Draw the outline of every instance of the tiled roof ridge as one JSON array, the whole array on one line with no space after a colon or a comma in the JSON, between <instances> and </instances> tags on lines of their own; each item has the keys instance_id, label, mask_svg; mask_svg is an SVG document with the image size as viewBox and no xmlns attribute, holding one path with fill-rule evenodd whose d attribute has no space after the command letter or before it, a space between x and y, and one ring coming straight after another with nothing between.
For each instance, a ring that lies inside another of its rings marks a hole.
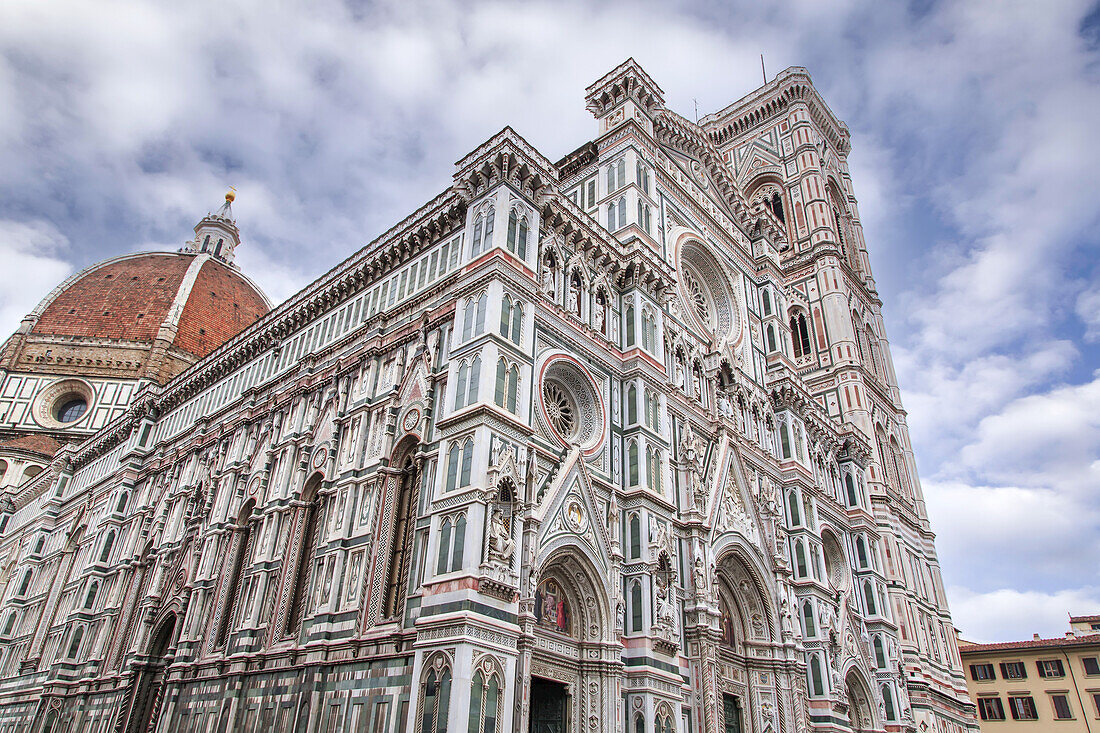
<instances>
[{"instance_id":1,"label":"tiled roof ridge","mask_svg":"<svg viewBox=\"0 0 1100 733\"><path fill-rule=\"evenodd\" d=\"M1004 649L1025 648L1049 648L1061 646L1068 646L1096 644L1100 645L1100 633L1092 634L1058 637L1052 638L978 644L959 645L960 654L965 655L980 652Z\"/></svg>"}]
</instances>

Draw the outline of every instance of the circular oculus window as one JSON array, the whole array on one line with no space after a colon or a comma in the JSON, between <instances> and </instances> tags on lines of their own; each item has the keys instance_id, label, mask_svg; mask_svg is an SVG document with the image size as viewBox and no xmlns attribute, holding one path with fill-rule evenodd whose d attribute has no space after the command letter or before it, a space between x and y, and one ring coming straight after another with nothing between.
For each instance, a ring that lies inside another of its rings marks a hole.
<instances>
[{"instance_id":1,"label":"circular oculus window","mask_svg":"<svg viewBox=\"0 0 1100 733\"><path fill-rule=\"evenodd\" d=\"M593 452L602 442L604 421L602 401L592 381L579 365L565 357L559 357L548 362L543 368L539 393L543 416L552 433L562 442L568 445L578 444L585 453Z\"/></svg>"},{"instance_id":2,"label":"circular oculus window","mask_svg":"<svg viewBox=\"0 0 1100 733\"><path fill-rule=\"evenodd\" d=\"M697 241L691 240L682 246L679 258L679 280L682 299L689 307L692 313L705 328L718 339L738 340L741 329L740 310L736 302L733 289L717 262Z\"/></svg>"},{"instance_id":3,"label":"circular oculus window","mask_svg":"<svg viewBox=\"0 0 1100 733\"><path fill-rule=\"evenodd\" d=\"M69 378L60 380L49 386L37 395L33 403L33 416L40 425L50 428L62 428L71 426L86 418L90 407L94 401L94 392L91 386L82 380Z\"/></svg>"}]
</instances>

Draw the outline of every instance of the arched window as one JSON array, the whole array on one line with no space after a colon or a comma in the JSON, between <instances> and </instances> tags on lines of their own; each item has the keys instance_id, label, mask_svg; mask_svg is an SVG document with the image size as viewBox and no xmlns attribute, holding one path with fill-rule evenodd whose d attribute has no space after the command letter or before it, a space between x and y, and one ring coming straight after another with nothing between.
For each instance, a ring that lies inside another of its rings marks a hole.
<instances>
[{"instance_id":1,"label":"arched window","mask_svg":"<svg viewBox=\"0 0 1100 733\"><path fill-rule=\"evenodd\" d=\"M469 379L467 363L463 362L459 365L456 381L455 398L455 411L465 406Z\"/></svg>"},{"instance_id":2,"label":"arched window","mask_svg":"<svg viewBox=\"0 0 1100 733\"><path fill-rule=\"evenodd\" d=\"M649 462L649 486L657 493L662 493L662 463L660 451L654 447L651 452L647 452L647 459Z\"/></svg>"},{"instance_id":3,"label":"arched window","mask_svg":"<svg viewBox=\"0 0 1100 733\"><path fill-rule=\"evenodd\" d=\"M89 585L84 601L83 606L84 609L92 609L94 605L100 584L96 581L92 581Z\"/></svg>"},{"instance_id":4,"label":"arched window","mask_svg":"<svg viewBox=\"0 0 1100 733\"><path fill-rule=\"evenodd\" d=\"M790 525L795 528L800 525L801 521L798 496L794 491L788 493L787 497L788 501Z\"/></svg>"},{"instance_id":5,"label":"arched window","mask_svg":"<svg viewBox=\"0 0 1100 733\"><path fill-rule=\"evenodd\" d=\"M896 715L894 701L892 691L890 685L882 685L882 694L885 711L885 716L888 721L896 721Z\"/></svg>"},{"instance_id":6,"label":"arched window","mask_svg":"<svg viewBox=\"0 0 1100 733\"><path fill-rule=\"evenodd\" d=\"M766 287L761 292L762 296L763 312L766 315L770 315L772 311L770 292Z\"/></svg>"},{"instance_id":7,"label":"arched window","mask_svg":"<svg viewBox=\"0 0 1100 733\"><path fill-rule=\"evenodd\" d=\"M469 379L465 403L467 405L473 404L477 401L478 397L480 374L480 368L481 362L480 355L475 355L470 366Z\"/></svg>"},{"instance_id":8,"label":"arched window","mask_svg":"<svg viewBox=\"0 0 1100 733\"><path fill-rule=\"evenodd\" d=\"M115 538L115 534L114 530L110 530L107 534L102 547L99 558L99 562L104 563L109 560Z\"/></svg>"},{"instance_id":9,"label":"arched window","mask_svg":"<svg viewBox=\"0 0 1100 733\"><path fill-rule=\"evenodd\" d=\"M474 334L479 335L484 332L485 321L487 305L487 294L482 294L477 301L475 322L474 325Z\"/></svg>"},{"instance_id":10,"label":"arched window","mask_svg":"<svg viewBox=\"0 0 1100 733\"><path fill-rule=\"evenodd\" d=\"M128 492L124 491L120 493L115 509L116 513L123 513L125 509L128 502Z\"/></svg>"},{"instance_id":11,"label":"arched window","mask_svg":"<svg viewBox=\"0 0 1100 733\"><path fill-rule=\"evenodd\" d=\"M220 646L225 643L229 628L231 618L237 606L237 598L242 582L246 563L251 546L252 534L252 526L251 517L256 503L255 499L250 499L242 505L238 514L231 545L231 558L226 566L229 573L228 577L227 592L222 606L215 637L215 646ZM320 479L312 479L307 491L315 491ZM312 557L305 560L305 572L307 573ZM304 586L307 578L298 576ZM300 594L300 589L296 586L295 593ZM306 540L307 544L315 545ZM301 597L296 599L301 603Z\"/></svg>"},{"instance_id":12,"label":"arched window","mask_svg":"<svg viewBox=\"0 0 1100 733\"><path fill-rule=\"evenodd\" d=\"M446 487L448 491L470 485L473 442L472 438L467 438L460 443L457 441L452 443L448 452L448 471Z\"/></svg>"},{"instance_id":13,"label":"arched window","mask_svg":"<svg viewBox=\"0 0 1100 733\"><path fill-rule=\"evenodd\" d=\"M411 458L407 458L405 463L397 490L392 538L390 544L390 560L386 580L384 616L388 618L396 617L402 610L405 598L405 588L408 581L408 572L412 551L412 525L417 479L416 470Z\"/></svg>"},{"instance_id":14,"label":"arched window","mask_svg":"<svg viewBox=\"0 0 1100 733\"><path fill-rule=\"evenodd\" d=\"M520 216L514 208L510 213L509 218L507 241L507 248L521 259L525 259L526 255L528 234L528 224L526 216Z\"/></svg>"},{"instance_id":15,"label":"arched window","mask_svg":"<svg viewBox=\"0 0 1100 733\"><path fill-rule=\"evenodd\" d=\"M628 472L629 486L637 486L639 482L639 449L636 441L630 440L628 443Z\"/></svg>"},{"instance_id":16,"label":"arched window","mask_svg":"<svg viewBox=\"0 0 1100 733\"><path fill-rule=\"evenodd\" d=\"M507 338L510 336L511 326L512 301L510 296L506 294L502 298L501 314L499 332L501 336Z\"/></svg>"},{"instance_id":17,"label":"arched window","mask_svg":"<svg viewBox=\"0 0 1100 733\"><path fill-rule=\"evenodd\" d=\"M646 423L649 428L655 431L659 429L659 405L657 397L647 388L645 394Z\"/></svg>"},{"instance_id":18,"label":"arched window","mask_svg":"<svg viewBox=\"0 0 1100 733\"><path fill-rule=\"evenodd\" d=\"M650 178L648 168L639 161L637 163L637 172L638 184L641 189L646 195L650 195Z\"/></svg>"},{"instance_id":19,"label":"arched window","mask_svg":"<svg viewBox=\"0 0 1100 733\"><path fill-rule=\"evenodd\" d=\"M627 393L627 425L634 425L637 421L637 390L635 385L631 384L628 388Z\"/></svg>"},{"instance_id":20,"label":"arched window","mask_svg":"<svg viewBox=\"0 0 1100 733\"><path fill-rule=\"evenodd\" d=\"M475 222L474 230L470 248L470 257L474 258L491 247L495 215L494 209L490 208L485 212L478 216Z\"/></svg>"},{"instance_id":21,"label":"arched window","mask_svg":"<svg viewBox=\"0 0 1100 733\"><path fill-rule=\"evenodd\" d=\"M885 669L887 665L884 647L881 636L876 634L874 637L873 645L876 667L878 669Z\"/></svg>"},{"instance_id":22,"label":"arched window","mask_svg":"<svg viewBox=\"0 0 1100 733\"><path fill-rule=\"evenodd\" d=\"M511 412L516 413L518 408L517 404L518 400L518 389L519 369L517 365L512 365L509 370L508 374L507 395L507 399L506 408Z\"/></svg>"},{"instance_id":23,"label":"arched window","mask_svg":"<svg viewBox=\"0 0 1100 733\"><path fill-rule=\"evenodd\" d=\"M810 683L809 687L811 696L819 697L825 695L822 669L821 660L819 655L812 655L810 661L809 669Z\"/></svg>"},{"instance_id":24,"label":"arched window","mask_svg":"<svg viewBox=\"0 0 1100 733\"><path fill-rule=\"evenodd\" d=\"M615 231L618 218L617 210L619 204L615 201L608 203L607 212L608 231Z\"/></svg>"},{"instance_id":25,"label":"arched window","mask_svg":"<svg viewBox=\"0 0 1100 733\"><path fill-rule=\"evenodd\" d=\"M865 540L862 535L856 538L856 549L859 568L864 568L868 567L868 560Z\"/></svg>"},{"instance_id":26,"label":"arched window","mask_svg":"<svg viewBox=\"0 0 1100 733\"><path fill-rule=\"evenodd\" d=\"M636 633L643 631L643 620L642 591L640 582L634 580L631 586L630 600L631 602L631 631Z\"/></svg>"},{"instance_id":27,"label":"arched window","mask_svg":"<svg viewBox=\"0 0 1100 733\"><path fill-rule=\"evenodd\" d=\"M780 423L780 432L781 454L784 459L788 459L791 458L791 444L789 430L789 426L785 420Z\"/></svg>"},{"instance_id":28,"label":"arched window","mask_svg":"<svg viewBox=\"0 0 1100 733\"><path fill-rule=\"evenodd\" d=\"M634 729L633 733L645 733L645 723L643 715L639 713L635 716L634 721Z\"/></svg>"},{"instance_id":29,"label":"arched window","mask_svg":"<svg viewBox=\"0 0 1100 733\"><path fill-rule=\"evenodd\" d=\"M464 550L466 523L466 519L464 514L460 514L455 523L454 538L454 545L451 560L451 572L462 569L464 557Z\"/></svg>"},{"instance_id":30,"label":"arched window","mask_svg":"<svg viewBox=\"0 0 1100 733\"><path fill-rule=\"evenodd\" d=\"M802 539L797 539L795 545L795 557L796 573L797 577L802 578L806 577L808 573L806 553L804 543Z\"/></svg>"},{"instance_id":31,"label":"arched window","mask_svg":"<svg viewBox=\"0 0 1100 733\"><path fill-rule=\"evenodd\" d=\"M500 326L499 332L501 336L510 340L517 344L520 343L522 323L522 307L518 301L513 302L509 295L505 295L502 302Z\"/></svg>"},{"instance_id":32,"label":"arched window","mask_svg":"<svg viewBox=\"0 0 1100 733\"><path fill-rule=\"evenodd\" d=\"M6 637L12 633L17 619L17 614L13 611L8 614L3 628L2 635Z\"/></svg>"},{"instance_id":33,"label":"arched window","mask_svg":"<svg viewBox=\"0 0 1100 733\"><path fill-rule=\"evenodd\" d=\"M484 673L479 669L475 674L472 681L471 693L470 714L468 726L468 733L497 733L498 701L500 697L500 688L497 674L493 673L489 674L487 682Z\"/></svg>"},{"instance_id":34,"label":"arched window","mask_svg":"<svg viewBox=\"0 0 1100 733\"><path fill-rule=\"evenodd\" d=\"M84 627L81 625L74 630L66 655L67 658L72 659L76 659L78 655L84 632Z\"/></svg>"},{"instance_id":35,"label":"arched window","mask_svg":"<svg viewBox=\"0 0 1100 733\"><path fill-rule=\"evenodd\" d=\"M629 521L629 531L630 555L631 559L637 559L641 557L641 540L640 519L638 514L631 514Z\"/></svg>"},{"instance_id":36,"label":"arched window","mask_svg":"<svg viewBox=\"0 0 1100 733\"><path fill-rule=\"evenodd\" d=\"M804 637L809 638L816 637L817 633L814 615L813 604L808 600L804 602L802 609L802 614Z\"/></svg>"},{"instance_id":37,"label":"arched window","mask_svg":"<svg viewBox=\"0 0 1100 733\"><path fill-rule=\"evenodd\" d=\"M448 517L443 520L441 524L436 574L440 575L448 572L448 561L451 545L451 519Z\"/></svg>"},{"instance_id":38,"label":"arched window","mask_svg":"<svg viewBox=\"0 0 1100 733\"><path fill-rule=\"evenodd\" d=\"M617 211L617 221L614 226L614 230L620 229L626 226L627 220L627 216L626 201L625 197L620 197L618 201L616 209Z\"/></svg>"},{"instance_id":39,"label":"arched window","mask_svg":"<svg viewBox=\"0 0 1100 733\"><path fill-rule=\"evenodd\" d=\"M865 605L868 615L872 616L877 615L876 604L872 583L868 580L863 583Z\"/></svg>"},{"instance_id":40,"label":"arched window","mask_svg":"<svg viewBox=\"0 0 1100 733\"><path fill-rule=\"evenodd\" d=\"M811 347L806 318L801 311L790 317L790 322L792 342L795 357L801 357L811 354Z\"/></svg>"},{"instance_id":41,"label":"arched window","mask_svg":"<svg viewBox=\"0 0 1100 733\"><path fill-rule=\"evenodd\" d=\"M32 554L41 554L44 548L45 542L45 535L38 537Z\"/></svg>"},{"instance_id":42,"label":"arched window","mask_svg":"<svg viewBox=\"0 0 1100 733\"><path fill-rule=\"evenodd\" d=\"M793 439L795 456L800 461L804 461L803 436L801 425L797 422L792 422L793 430Z\"/></svg>"},{"instance_id":43,"label":"arched window","mask_svg":"<svg viewBox=\"0 0 1100 733\"><path fill-rule=\"evenodd\" d=\"M776 349L776 342L774 328L772 324L769 324L766 329L767 349L768 352L774 352Z\"/></svg>"},{"instance_id":44,"label":"arched window","mask_svg":"<svg viewBox=\"0 0 1100 733\"><path fill-rule=\"evenodd\" d=\"M494 402L499 406L504 407L506 403L508 364L504 358L498 359Z\"/></svg>"},{"instance_id":45,"label":"arched window","mask_svg":"<svg viewBox=\"0 0 1100 733\"><path fill-rule=\"evenodd\" d=\"M451 686L451 674L449 668L444 667L440 670L434 669L430 670L425 680L420 733L446 733L448 726L449 701Z\"/></svg>"},{"instance_id":46,"label":"arched window","mask_svg":"<svg viewBox=\"0 0 1100 733\"><path fill-rule=\"evenodd\" d=\"M846 490L847 506L854 507L859 506L858 496L856 490L854 481L850 473L846 473L844 479Z\"/></svg>"},{"instance_id":47,"label":"arched window","mask_svg":"<svg viewBox=\"0 0 1100 733\"><path fill-rule=\"evenodd\" d=\"M474 325L476 320L477 310L477 301L474 299L469 299L466 304L463 311L463 328L462 337L463 341L469 340L474 334Z\"/></svg>"},{"instance_id":48,"label":"arched window","mask_svg":"<svg viewBox=\"0 0 1100 733\"><path fill-rule=\"evenodd\" d=\"M27 569L24 573L17 596L25 596L30 588L33 577L33 570Z\"/></svg>"},{"instance_id":49,"label":"arched window","mask_svg":"<svg viewBox=\"0 0 1100 733\"><path fill-rule=\"evenodd\" d=\"M625 323L625 346L629 347L635 345L635 309L632 303L626 308Z\"/></svg>"}]
</instances>

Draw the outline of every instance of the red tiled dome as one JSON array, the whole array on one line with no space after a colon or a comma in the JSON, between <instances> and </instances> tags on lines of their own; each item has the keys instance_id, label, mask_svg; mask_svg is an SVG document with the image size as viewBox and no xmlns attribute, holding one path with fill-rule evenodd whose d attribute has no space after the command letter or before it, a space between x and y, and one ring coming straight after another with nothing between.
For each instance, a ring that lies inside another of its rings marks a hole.
<instances>
[{"instance_id":1,"label":"red tiled dome","mask_svg":"<svg viewBox=\"0 0 1100 733\"><path fill-rule=\"evenodd\" d=\"M164 327L172 337L170 345L196 357L203 357L266 313L270 308L263 293L239 271L213 258L189 253L142 253L109 260L86 269L59 287L45 305L31 330L32 334L88 339L108 339L151 344Z\"/></svg>"}]
</instances>

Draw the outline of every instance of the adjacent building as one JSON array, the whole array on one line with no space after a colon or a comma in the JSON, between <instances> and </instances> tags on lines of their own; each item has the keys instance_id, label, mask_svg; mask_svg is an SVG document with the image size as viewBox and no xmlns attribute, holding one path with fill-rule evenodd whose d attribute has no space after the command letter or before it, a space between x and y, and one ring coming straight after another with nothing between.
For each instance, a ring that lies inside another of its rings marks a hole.
<instances>
[{"instance_id":1,"label":"adjacent building","mask_svg":"<svg viewBox=\"0 0 1100 733\"><path fill-rule=\"evenodd\" d=\"M226 263L238 241L228 206L200 227L184 253L100 265L52 294L4 348L6 424L14 438L49 434L60 446L38 474L7 492L0 546L0 731L498 731L664 733L818 731L967 731L976 726L958 653L847 163L851 136L797 67L729 106L694 123L668 109L658 83L630 59L585 90L597 137L554 163L508 127L458 161L451 186L272 311ZM100 290L108 276L164 283L119 331L101 332L75 316L113 311ZM119 354L104 366L75 346L106 335Z\"/></svg>"},{"instance_id":2,"label":"adjacent building","mask_svg":"<svg viewBox=\"0 0 1100 733\"><path fill-rule=\"evenodd\" d=\"M1080 616L1070 618L1071 628L1064 637L1044 639L1037 634L1031 640L980 645L959 640L959 650L965 666L969 691L979 713L981 731L1100 731L1100 616Z\"/></svg>"}]
</instances>

